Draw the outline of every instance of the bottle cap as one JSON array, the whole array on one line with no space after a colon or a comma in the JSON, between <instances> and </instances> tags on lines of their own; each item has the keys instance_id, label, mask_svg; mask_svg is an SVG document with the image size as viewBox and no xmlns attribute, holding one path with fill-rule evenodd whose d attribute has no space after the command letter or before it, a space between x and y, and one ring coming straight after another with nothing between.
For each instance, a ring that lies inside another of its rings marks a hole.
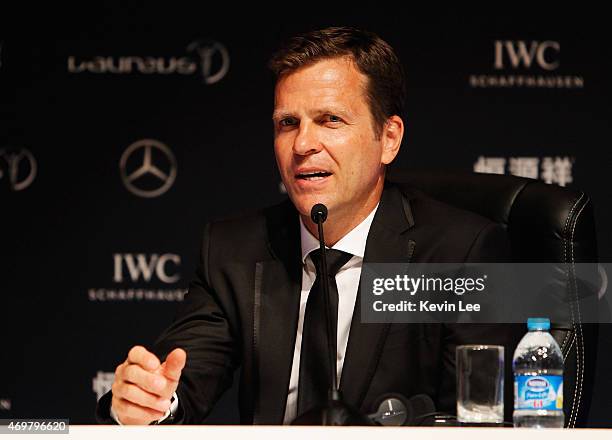
<instances>
[{"instance_id":1,"label":"bottle cap","mask_svg":"<svg viewBox=\"0 0 612 440\"><path fill-rule=\"evenodd\" d=\"M538 330L549 330L550 328L550 320L547 318L528 318L527 322L527 326L529 331Z\"/></svg>"}]
</instances>

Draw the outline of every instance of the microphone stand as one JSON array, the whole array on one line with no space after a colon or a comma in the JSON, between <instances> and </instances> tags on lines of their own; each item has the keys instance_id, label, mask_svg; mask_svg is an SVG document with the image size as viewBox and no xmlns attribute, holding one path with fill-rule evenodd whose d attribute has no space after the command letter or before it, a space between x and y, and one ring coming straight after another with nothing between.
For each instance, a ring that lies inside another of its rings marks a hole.
<instances>
[{"instance_id":1,"label":"microphone stand","mask_svg":"<svg viewBox=\"0 0 612 440\"><path fill-rule=\"evenodd\" d=\"M326 261L326 249L323 232L323 223L326 219L327 215L327 208L323 211L318 205L325 206L321 204L318 204L313 207L311 215L313 219L317 224L321 256L320 261L321 266L319 270L324 281L322 284L324 297L328 349L329 359L332 370L331 385L328 396L330 401L339 401L343 399L337 385L337 343L333 344L337 337L333 333L334 328L331 313L331 302L329 290L328 268Z\"/></svg>"},{"instance_id":2,"label":"microphone stand","mask_svg":"<svg viewBox=\"0 0 612 440\"><path fill-rule=\"evenodd\" d=\"M330 387L327 404L316 408L298 416L291 424L296 425L313 425L336 426L367 425L375 425L370 419L364 416L344 402L337 383L337 348L336 337L333 333L334 329L333 318L330 309L329 281L326 260L326 251L323 230L323 223L327 218L328 211L324 204L315 204L311 211L311 220L318 225L318 232L321 255L319 273L321 273L324 298L327 336L329 359L331 367Z\"/></svg>"}]
</instances>

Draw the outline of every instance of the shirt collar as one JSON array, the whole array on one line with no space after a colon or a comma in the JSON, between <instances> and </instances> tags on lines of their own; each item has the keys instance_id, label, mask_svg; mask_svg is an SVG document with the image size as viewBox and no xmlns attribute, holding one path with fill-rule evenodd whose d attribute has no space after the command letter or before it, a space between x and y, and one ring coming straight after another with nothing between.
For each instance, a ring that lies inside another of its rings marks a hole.
<instances>
[{"instance_id":1,"label":"shirt collar","mask_svg":"<svg viewBox=\"0 0 612 440\"><path fill-rule=\"evenodd\" d=\"M370 228L377 210L378 204L376 206L365 219L337 242L332 248L346 252L358 257L364 258L366 243ZM311 234L304 224L300 216L300 232L301 240L302 262L304 263L309 253L314 250L320 247L318 239Z\"/></svg>"}]
</instances>

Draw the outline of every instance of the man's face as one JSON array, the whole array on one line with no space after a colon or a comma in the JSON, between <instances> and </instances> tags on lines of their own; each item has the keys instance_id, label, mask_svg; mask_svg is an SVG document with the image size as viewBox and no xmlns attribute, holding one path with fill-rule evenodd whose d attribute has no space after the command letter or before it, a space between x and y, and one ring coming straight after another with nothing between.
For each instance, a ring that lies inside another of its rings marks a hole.
<instances>
[{"instance_id":1,"label":"man's face","mask_svg":"<svg viewBox=\"0 0 612 440\"><path fill-rule=\"evenodd\" d=\"M377 140L374 130L373 118L365 95L366 77L346 58L334 58L320 61L281 77L275 88L275 108L273 118L275 130L275 155L282 179L292 201L302 215L309 216L312 205L323 202L328 208L331 216L338 218L363 214L364 208L369 212L378 202L384 179L384 165L392 161L397 151L390 154L384 146L384 136Z\"/></svg>"}]
</instances>

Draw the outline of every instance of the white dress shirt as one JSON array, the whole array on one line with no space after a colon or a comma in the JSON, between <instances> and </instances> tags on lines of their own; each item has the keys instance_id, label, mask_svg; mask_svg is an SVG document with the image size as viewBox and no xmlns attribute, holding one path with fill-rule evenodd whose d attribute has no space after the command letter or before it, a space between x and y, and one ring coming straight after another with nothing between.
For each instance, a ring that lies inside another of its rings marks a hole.
<instances>
[{"instance_id":1,"label":"white dress shirt","mask_svg":"<svg viewBox=\"0 0 612 440\"><path fill-rule=\"evenodd\" d=\"M353 256L338 272L335 277L338 289L337 362L338 383L340 381L357 294L367 239L373 219L378 207L378 204L367 217L357 226L340 239L332 248L352 254ZM307 230L300 217L300 227L302 262L302 281L298 325L286 405L283 423L290 424L297 415L298 390L301 344L305 310L309 292L315 282L316 270L309 254L312 250L319 249L319 241ZM168 417L171 411L175 414L179 404L176 392L170 408L158 422L162 421ZM109 411L116 422L120 423L112 407Z\"/></svg>"}]
</instances>

